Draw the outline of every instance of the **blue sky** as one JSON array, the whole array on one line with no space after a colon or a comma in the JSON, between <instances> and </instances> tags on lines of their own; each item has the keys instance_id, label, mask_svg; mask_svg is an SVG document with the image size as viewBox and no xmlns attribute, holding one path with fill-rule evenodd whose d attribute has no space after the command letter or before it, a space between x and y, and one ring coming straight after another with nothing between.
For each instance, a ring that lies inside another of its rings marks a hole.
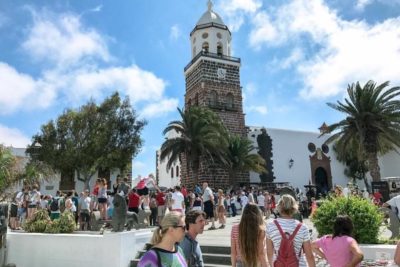
<instances>
[{"instance_id":1,"label":"blue sky","mask_svg":"<svg viewBox=\"0 0 400 267\"><path fill-rule=\"evenodd\" d=\"M190 60L190 50L189 33L206 9L207 0L177 0L47 1L0 0L0 143L17 147L23 147L30 142L31 136L40 131L40 126L61 114L65 108L78 107L92 98L99 102L117 90L123 95L129 95L133 106L141 116L149 121L143 133L145 143L142 151L134 161L133 168L134 177L138 174L146 175L155 170L155 153L164 139L161 132L171 120L178 118L176 107L183 107L184 83L183 69ZM332 124L343 116L328 108L325 103L343 99L348 84L358 81L364 83L370 79L380 83L389 80L393 86L400 84L400 0L214 0L214 9L232 31L233 45L233 55L242 59L241 76L247 125L298 130L315 131L325 121Z\"/></svg>"}]
</instances>

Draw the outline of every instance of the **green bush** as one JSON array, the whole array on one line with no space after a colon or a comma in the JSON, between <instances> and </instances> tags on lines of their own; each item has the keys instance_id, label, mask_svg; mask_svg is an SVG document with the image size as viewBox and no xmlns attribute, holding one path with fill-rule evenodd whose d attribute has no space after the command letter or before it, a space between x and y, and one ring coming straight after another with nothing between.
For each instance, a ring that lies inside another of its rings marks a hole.
<instances>
[{"instance_id":1,"label":"green bush","mask_svg":"<svg viewBox=\"0 0 400 267\"><path fill-rule=\"evenodd\" d=\"M357 197L351 197L347 198L343 197L336 198L334 197L323 200L322 204L318 208L312 219L313 222L320 236L333 233L333 227L335 219L337 215L347 215L352 219L354 226L353 236L357 241L358 243L367 244L377 244L381 225L383 220L383 216L376 206L367 200Z\"/></svg>"},{"instance_id":2,"label":"green bush","mask_svg":"<svg viewBox=\"0 0 400 267\"><path fill-rule=\"evenodd\" d=\"M28 232L47 233L72 233L76 228L75 220L73 214L70 212L65 212L61 213L60 218L53 221L51 221L49 216L47 210L38 210L34 215L32 219L27 221L23 227L24 230Z\"/></svg>"},{"instance_id":3,"label":"green bush","mask_svg":"<svg viewBox=\"0 0 400 267\"><path fill-rule=\"evenodd\" d=\"M70 212L64 211L66 212L61 213L60 218L55 220L51 222L53 223L48 224L45 230L46 233L72 233L76 228L75 220L73 214Z\"/></svg>"},{"instance_id":4,"label":"green bush","mask_svg":"<svg viewBox=\"0 0 400 267\"><path fill-rule=\"evenodd\" d=\"M40 233L45 232L47 225L52 222L51 221L47 210L40 209L42 210L37 210L33 215L32 219L25 221L27 222L23 225L23 229L27 232L35 232Z\"/></svg>"}]
</instances>

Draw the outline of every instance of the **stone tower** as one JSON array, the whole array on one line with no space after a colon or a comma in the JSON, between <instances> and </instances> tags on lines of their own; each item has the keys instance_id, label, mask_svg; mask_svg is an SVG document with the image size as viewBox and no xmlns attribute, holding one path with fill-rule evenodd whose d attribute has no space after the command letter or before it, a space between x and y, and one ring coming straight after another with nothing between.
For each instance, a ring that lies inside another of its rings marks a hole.
<instances>
[{"instance_id":1,"label":"stone tower","mask_svg":"<svg viewBox=\"0 0 400 267\"><path fill-rule=\"evenodd\" d=\"M208 10L203 14L190 34L192 59L184 69L186 85L185 100L185 108L195 105L208 107L218 114L227 128L230 132L245 137L246 133L245 123L242 104L242 95L240 81L240 70L241 60L231 56L231 33L218 14L213 11L212 1L208 0ZM227 172L214 166L206 166L206 162L202 161L200 165L199 176L199 182L208 180L212 187L224 188L228 188L229 178ZM181 175L183 184L190 186L194 184L194 177L190 170L186 170L185 158L182 161L182 171ZM235 185L249 182L249 173L238 173L236 178Z\"/></svg>"}]
</instances>

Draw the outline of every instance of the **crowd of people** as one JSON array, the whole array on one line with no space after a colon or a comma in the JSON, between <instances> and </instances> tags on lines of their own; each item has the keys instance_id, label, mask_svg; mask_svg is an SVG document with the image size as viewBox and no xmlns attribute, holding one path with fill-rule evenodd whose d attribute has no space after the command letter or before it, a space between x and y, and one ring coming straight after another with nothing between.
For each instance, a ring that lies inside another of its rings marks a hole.
<instances>
[{"instance_id":1,"label":"crowd of people","mask_svg":"<svg viewBox=\"0 0 400 267\"><path fill-rule=\"evenodd\" d=\"M88 230L92 211L98 211L101 219L106 220L113 216L113 200L117 195L125 200L127 211L138 213L142 210L151 211L147 221L149 225L157 227L151 241L152 247L141 259L138 266L142 267L155 266L204 266L201 249L196 237L203 232L206 225L211 224L208 230L224 229L226 222L226 216L236 216L241 209L241 219L239 224L233 226L231 232L231 261L233 267L238 266L286 266L287 261L293 261L294 266L315 266L314 254L326 260L332 267L357 266L363 260L363 255L355 239L352 238L353 225L350 217L341 215L337 217L331 234L312 241L308 227L299 220L295 219L301 202L301 191L297 202L292 195L275 195L275 191L258 190L242 188L229 191L211 189L208 183L198 184L191 190L187 190L185 186L176 186L172 189L162 190L157 186L152 175L146 177L139 177L133 187L129 186L128 178L117 177L116 182L109 190L107 180L100 178L96 180L96 184L92 191L86 190L78 194L72 190L65 194L59 191L53 196L41 194L37 185L25 186L22 191L15 193L10 209L10 228L19 229L24 220L31 219L37 209L47 209L52 220L59 218L62 212L68 211L73 213L81 230ZM381 205L381 196L374 194L365 194L357 192L362 197L369 198L375 205ZM342 186L335 186L332 194L338 198L356 193L349 191L346 195ZM317 203L312 196L308 207L312 215L317 210ZM395 263L400 263L400 246L397 247ZM386 203L389 205L396 205L397 198ZM265 219L269 219L272 214L275 219L266 223Z\"/></svg>"}]
</instances>

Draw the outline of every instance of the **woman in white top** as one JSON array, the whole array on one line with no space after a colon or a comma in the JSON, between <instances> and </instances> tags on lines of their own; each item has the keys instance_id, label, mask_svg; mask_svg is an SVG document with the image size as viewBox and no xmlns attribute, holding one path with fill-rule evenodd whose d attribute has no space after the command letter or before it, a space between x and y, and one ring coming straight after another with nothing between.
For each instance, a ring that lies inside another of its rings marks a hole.
<instances>
[{"instance_id":1,"label":"woman in white top","mask_svg":"<svg viewBox=\"0 0 400 267\"><path fill-rule=\"evenodd\" d=\"M218 228L220 229L224 229L225 227L226 220L225 215L225 210L224 201L225 197L224 196L223 191L224 190L220 189L218 191L218 205L217 210L219 223L222 225Z\"/></svg>"},{"instance_id":2,"label":"woman in white top","mask_svg":"<svg viewBox=\"0 0 400 267\"><path fill-rule=\"evenodd\" d=\"M268 260L272 266L273 266L278 254L282 238L281 234L276 224L277 222L284 232L292 235L295 230L300 223L300 222L292 218L292 215L296 213L298 209L297 203L293 197L289 195L282 195L278 203L277 209L281 217L267 224L267 250ZM299 229L293 240L294 250L299 261L299 267L307 267L305 260L307 261L309 267L315 267L315 262L311 246L309 230L307 226L302 223ZM306 259L303 257L305 253Z\"/></svg>"}]
</instances>

